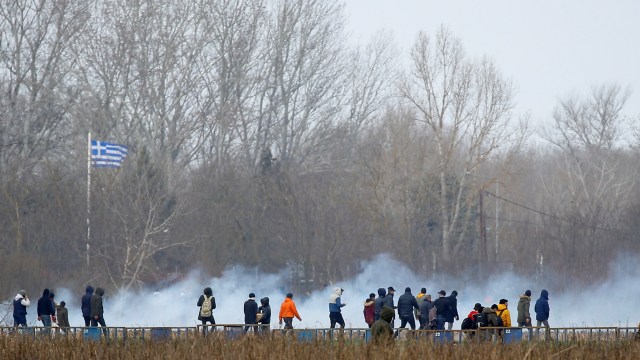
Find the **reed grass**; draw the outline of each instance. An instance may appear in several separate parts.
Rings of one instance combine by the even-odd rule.
[[[368,344],[344,341],[327,341],[299,342],[292,338],[247,336],[236,340],[230,340],[223,337],[215,336],[163,341],[134,340],[125,342],[119,341],[89,341],[76,338],[34,338],[25,336],[9,335],[0,337],[0,359],[79,359],[237,359],[286,359],[290,360],[307,359],[365,359],[369,360],[382,359],[436,359],[440,360],[457,359],[640,359],[640,343],[628,340],[604,342],[570,342],[557,344],[552,342],[524,342],[510,345],[487,343],[465,343],[433,344],[429,342],[401,341],[388,345]]]

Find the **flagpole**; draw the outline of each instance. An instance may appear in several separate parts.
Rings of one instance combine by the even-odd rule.
[[[91,208],[90,204],[91,194],[90,190],[91,178],[91,131],[88,134],[87,156],[88,154],[87,163],[87,227],[86,250],[86,257],[87,267],[90,263],[90,237],[91,233],[90,220],[90,210]]]

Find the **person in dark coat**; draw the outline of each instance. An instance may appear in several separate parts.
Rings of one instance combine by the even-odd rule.
[[[379,288],[377,292],[378,292],[378,297],[375,299],[374,304],[374,321],[376,321],[380,319],[380,315],[383,307],[384,307],[384,302],[386,294],[386,290],[383,288]]]
[[[244,318],[245,324],[257,324],[257,320],[258,306],[255,300],[255,294],[250,292],[249,297],[244,304]],[[258,327],[245,326],[244,329],[245,334],[249,329],[249,328],[253,328],[253,331],[256,332]]]
[[[549,324],[548,320],[550,315],[550,310],[548,302],[549,298],[548,292],[545,288],[541,292],[540,298],[536,302],[534,310],[535,310],[537,323],[536,335],[540,334],[539,333],[539,327],[544,324],[545,328],[549,328]]]
[[[517,307],[517,321],[519,327],[532,327],[530,313],[531,291],[527,289],[524,294],[519,296],[519,301]]]
[[[394,316],[392,320],[391,319],[391,324],[392,328],[395,328],[395,309],[398,309],[397,308],[394,303],[394,299],[395,289],[391,286],[387,288],[387,294],[384,299],[384,306],[386,306],[394,310]]]
[[[44,327],[51,327],[52,317],[55,317],[55,309],[52,301],[50,298],[50,290],[46,288],[43,291],[43,295],[38,301],[37,305],[37,309],[38,321],[42,322]]]
[[[85,294],[81,297],[81,306],[82,314],[85,323],[85,327],[89,327],[91,322],[91,298],[95,289],[90,285],[88,285],[85,290],[86,290]]]
[[[423,301],[419,304],[420,312],[420,330],[430,330],[434,329],[431,323],[430,318],[430,314],[433,307],[434,307],[431,296],[430,294],[426,294]]]
[[[399,317],[401,321],[400,328],[405,328],[407,322],[414,331],[416,326],[413,310],[420,310],[416,299],[411,293],[411,288],[407,287],[404,294],[399,297],[398,302],[397,308]]]
[[[68,311],[66,307],[65,301],[61,301],[59,305],[56,306],[57,314],[58,326],[64,330],[66,332],[70,328],[70,324],[68,318]]]
[[[196,305],[200,308],[198,318],[202,322],[203,328],[203,333],[207,333],[206,332],[208,328],[205,326],[208,322],[214,325],[216,324],[213,314],[212,310],[216,309],[216,305],[215,298],[212,294],[212,290],[210,287],[206,287],[203,291],[203,295],[200,295]],[[203,308],[203,304],[205,304],[205,300],[208,300],[208,305]],[[211,328],[215,331],[215,327]],[[210,309],[207,308],[210,307]]]
[[[450,300],[446,297],[446,293],[443,289],[438,292],[439,297],[433,303],[437,310],[437,314],[436,329],[439,330],[445,330],[445,325],[446,319],[452,318],[451,311]]]
[[[26,290],[20,290],[16,295],[13,301],[13,309],[14,327],[23,326],[27,326],[26,318],[27,312],[27,307],[31,305],[30,301],[26,294]]]
[[[261,327],[262,331],[267,332],[269,332],[270,329],[271,309],[269,302],[269,297],[265,297],[260,300],[261,305],[258,309],[258,310],[261,315],[261,319],[257,322],[260,324],[267,325]]]
[[[90,302],[91,306],[91,310],[90,314],[91,318],[91,327],[98,327],[98,323],[102,329],[103,334],[107,337],[106,324],[104,318],[104,311],[103,302],[104,290],[98,286],[92,296]]]
[[[395,314],[394,310],[384,305],[380,315],[380,319],[378,320],[372,325],[371,330],[372,342],[377,343],[387,343],[393,341],[393,331],[392,327],[391,322]]]
[[[455,290],[453,290],[448,298],[449,302],[450,311],[445,320],[447,324],[447,330],[452,330],[453,326],[454,320],[457,321],[459,320],[459,316],[457,308],[457,298],[458,292]]]

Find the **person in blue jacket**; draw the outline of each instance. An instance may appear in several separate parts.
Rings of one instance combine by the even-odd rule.
[[[335,287],[332,292],[329,298],[329,308],[330,328],[335,328],[336,323],[340,324],[341,329],[344,329],[345,323],[343,317],[341,313],[341,308],[347,304],[341,301],[341,296],[344,290],[338,287]]]
[[[544,324],[545,328],[549,328],[549,324],[548,320],[550,315],[550,308],[548,303],[549,299],[548,291],[544,288],[541,292],[540,298],[536,302],[534,310],[535,310],[537,323],[536,335],[540,334],[539,333],[539,327]]]
[[[81,309],[85,324],[85,327],[89,327],[91,322],[91,298],[95,289],[91,285],[87,285],[85,295],[82,296],[81,301]]]

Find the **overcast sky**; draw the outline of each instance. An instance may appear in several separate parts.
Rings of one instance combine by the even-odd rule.
[[[563,97],[569,94],[586,94],[593,85],[615,82],[633,91],[623,113],[637,119],[640,115],[640,0],[528,0],[345,0],[350,30],[354,35],[354,40],[364,41],[379,29],[391,30],[405,57],[417,34],[421,30],[433,35],[441,25],[447,26],[453,34],[461,39],[468,55],[475,57],[486,55],[493,59],[503,74],[512,79],[517,87],[516,108],[518,112],[530,111],[533,119],[539,124],[549,119],[559,96]]]

